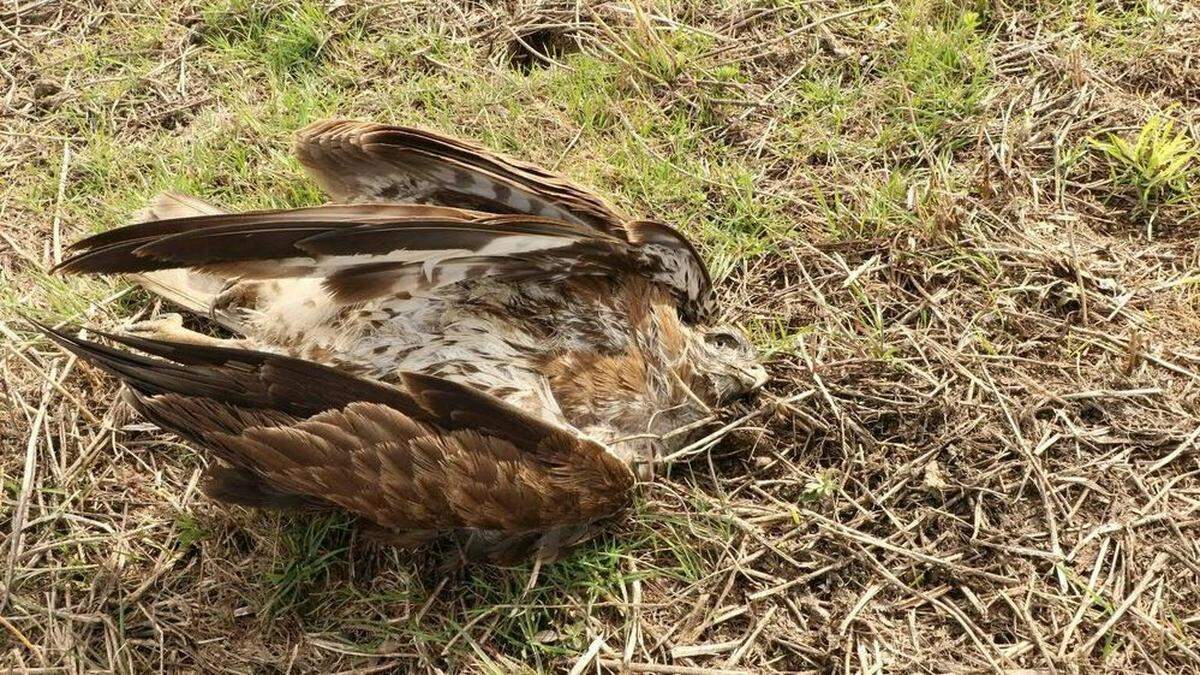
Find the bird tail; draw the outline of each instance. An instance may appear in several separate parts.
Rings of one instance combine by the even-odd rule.
[[[129,278],[142,288],[194,314],[210,318],[230,330],[241,332],[242,328],[238,315],[234,312],[214,311],[214,304],[218,296],[225,288],[228,280],[220,276],[181,268],[130,274]],[[131,220],[137,223],[197,216],[223,214],[225,210],[192,196],[168,191],[157,195]]]

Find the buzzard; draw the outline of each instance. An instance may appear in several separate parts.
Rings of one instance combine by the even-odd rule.
[[[155,199],[138,222],[74,243],[61,273],[131,274],[137,283],[191,312],[210,317],[236,335],[224,340],[188,330],[177,313],[96,340],[41,326],[57,344],[125,382],[131,405],[149,420],[195,444],[215,459],[205,473],[204,492],[227,503],[269,508],[341,507],[394,543],[414,545],[451,535],[472,555],[506,562],[530,555],[546,561],[630,504],[636,476],[647,477],[654,460],[713,407],[762,387],[767,377],[749,340],[737,329],[709,326],[715,310],[710,278],[695,248],[678,231],[658,222],[626,219],[597,196],[544,169],[427,130],[339,120],[316,123],[299,133],[297,157],[337,204],[231,214],[193,197],[167,193]]]

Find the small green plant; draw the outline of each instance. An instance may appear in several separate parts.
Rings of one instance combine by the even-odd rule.
[[[1091,139],[1088,144],[1103,155],[1110,164],[1113,185],[1129,187],[1137,191],[1139,207],[1145,211],[1150,205],[1170,201],[1186,193],[1189,178],[1195,171],[1194,163],[1198,156],[1195,141],[1183,130],[1176,131],[1175,122],[1164,115],[1156,114],[1150,118],[1131,141],[1110,133],[1105,139]]]
[[[190,548],[198,542],[203,540],[209,536],[209,532],[201,525],[194,516],[186,513],[180,513],[175,518],[175,522],[177,529],[177,538],[180,551],[184,551]]]
[[[836,471],[832,470],[825,470],[814,475],[807,482],[804,488],[801,498],[802,502],[814,502],[822,500],[836,494],[840,486],[837,477]]]

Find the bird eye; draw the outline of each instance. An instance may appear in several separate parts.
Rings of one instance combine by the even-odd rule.
[[[720,331],[715,331],[710,333],[706,334],[705,339],[707,343],[713,346],[724,349],[737,349],[740,345],[740,341],[732,333]]]

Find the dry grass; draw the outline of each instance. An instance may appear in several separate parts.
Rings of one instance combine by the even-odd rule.
[[[1129,162],[1099,148],[1111,135],[1132,140],[1150,119],[1172,119],[1193,148],[1200,116],[1200,10],[1187,0],[1069,2],[890,0],[876,4],[802,0],[627,2],[178,2],[18,0],[0,6],[0,375],[0,480],[0,666],[16,672],[280,671],[601,672],[1080,670],[1200,672],[1200,395],[1200,286],[1195,157],[1161,143]],[[201,456],[130,417],[111,380],[73,362],[30,333],[15,312],[110,326],[151,309],[145,296],[102,281],[46,278],[63,242],[119,222],[153,192],[171,185],[241,208],[312,203],[321,199],[287,154],[290,133],[312,119],[333,114],[421,124],[485,142],[569,173],[638,212],[675,222],[702,241],[730,309],[770,356],[774,380],[762,400],[729,412],[724,430],[645,487],[635,516],[531,580],[529,567],[439,575],[436,555],[383,549],[362,540],[344,523],[219,508],[196,494]]]

